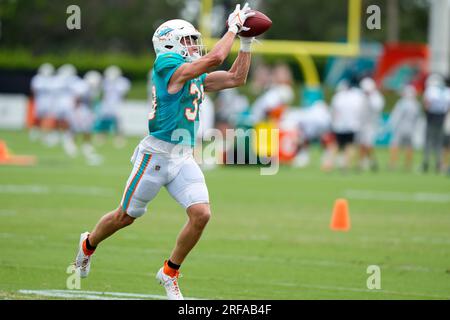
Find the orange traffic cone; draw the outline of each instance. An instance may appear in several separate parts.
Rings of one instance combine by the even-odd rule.
[[[9,160],[10,156],[10,154],[5,142],[1,140],[0,141],[0,162],[5,162]]]
[[[350,222],[350,218],[348,206],[348,203],[346,199],[337,199],[335,202],[334,206],[331,220],[330,225],[330,229],[334,231],[349,231],[351,226]]]
[[[23,165],[21,166],[35,165],[36,163],[36,157],[31,155],[14,155],[9,151],[7,146],[5,142],[2,140],[0,140],[0,165]]]

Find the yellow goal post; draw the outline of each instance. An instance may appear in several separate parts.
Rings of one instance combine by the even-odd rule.
[[[355,56],[359,54],[360,50],[361,6],[361,0],[348,0],[347,39],[346,43],[333,42],[282,40],[262,40],[261,44],[253,46],[252,51],[253,53],[265,55],[280,55],[293,56],[297,61],[304,76],[307,87],[316,87],[320,85],[320,80],[315,63],[312,58],[314,56]],[[202,0],[200,16],[200,32],[202,33],[204,42],[210,49],[219,39],[211,37],[210,19],[213,6],[213,0]],[[237,40],[233,45],[232,52],[238,52],[239,48]]]

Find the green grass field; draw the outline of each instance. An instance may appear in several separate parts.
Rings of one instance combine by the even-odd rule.
[[[260,176],[258,167],[227,167],[205,172],[210,194],[213,216],[200,242],[184,263],[180,283],[185,297],[208,299],[450,299],[450,178],[433,174],[382,171],[378,173],[323,173],[314,165],[307,169],[284,167],[275,176]],[[67,268],[75,257],[80,233],[91,229],[101,216],[117,206],[131,168],[129,158],[138,139],[130,139],[125,149],[115,149],[110,142],[98,149],[107,159],[101,167],[86,166],[82,158],[67,159],[60,148],[51,149],[29,142],[26,133],[0,131],[0,136],[16,154],[37,154],[38,164],[34,167],[0,166],[0,299],[44,299],[59,298],[45,296],[45,290],[66,290]],[[170,253],[176,236],[186,219],[183,209],[163,190],[149,206],[146,215],[99,246],[93,260],[90,277],[81,281],[81,291],[114,292],[155,295],[164,295],[164,290],[154,280],[155,274]],[[343,196],[349,200],[352,229],[346,233],[330,231],[329,224],[334,200]],[[381,290],[369,290],[366,285],[368,265],[378,265],[381,269]],[[41,295],[27,294],[21,290],[43,290]],[[380,159],[386,160],[387,150],[379,150]]]

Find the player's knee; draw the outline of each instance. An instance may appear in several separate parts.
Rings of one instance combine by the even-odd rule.
[[[121,209],[123,208],[118,208],[114,217],[116,224],[120,226],[121,227],[125,227],[133,223],[135,219],[127,214],[126,212]]]
[[[209,210],[200,210],[194,220],[195,225],[200,228],[204,228],[208,222],[211,216],[211,214]]]
[[[204,228],[210,219],[211,215],[211,212],[209,206],[205,204],[198,204],[200,205],[195,205],[190,208],[189,208],[191,221],[196,227],[200,228]]]

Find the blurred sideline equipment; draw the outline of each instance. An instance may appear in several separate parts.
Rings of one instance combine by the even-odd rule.
[[[349,211],[348,202],[346,199],[341,198],[336,200],[334,206],[331,220],[330,225],[330,229],[334,231],[349,231],[351,227]]]
[[[378,87],[393,90],[400,90],[402,86],[409,82],[416,87],[419,91],[423,91],[423,80],[428,72],[429,50],[427,44],[403,43],[385,43],[383,46],[383,51],[377,63],[374,78]],[[413,75],[411,79],[404,75],[406,71]]]
[[[23,155],[13,155],[9,150],[6,144],[3,140],[0,140],[0,165],[16,165],[27,166],[36,164],[36,158],[35,156]]]
[[[269,121],[267,122],[261,122],[255,125],[255,132],[252,134],[254,135],[252,139],[253,143],[253,149],[258,156],[262,157],[266,157],[279,156],[272,153],[279,149],[277,141],[272,141],[271,134],[272,130],[276,129],[276,123]],[[272,150],[273,147],[276,150]]]

